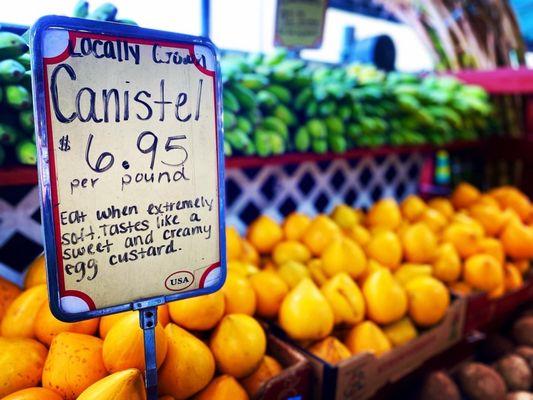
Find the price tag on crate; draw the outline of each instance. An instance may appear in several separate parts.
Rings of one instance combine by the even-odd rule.
[[[119,24],[60,17],[44,17],[32,28],[33,90],[38,133],[39,172],[50,300],[53,313],[62,320],[73,321],[134,308],[138,300],[149,300],[140,304],[152,305],[212,292],[219,289],[225,278],[223,147],[221,136],[221,83],[216,49],[207,39],[145,29]]]
[[[314,48],[320,48],[322,41],[324,28],[325,16],[328,0],[277,0],[274,45],[291,49]]]

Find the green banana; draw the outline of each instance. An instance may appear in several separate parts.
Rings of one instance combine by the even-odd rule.
[[[329,135],[328,138],[328,143],[329,147],[333,152],[338,153],[344,153],[347,149],[347,142],[344,136],[338,135]]]
[[[224,88],[223,93],[223,102],[224,108],[234,113],[236,113],[240,110],[240,106],[238,101],[234,94],[232,93],[230,89],[226,88]]]
[[[73,17],[82,18],[86,18],[88,15],[89,8],[89,4],[88,2],[83,0],[79,0],[76,4],[74,8],[73,15]]]
[[[313,93],[313,91],[311,87],[306,87],[298,94],[295,100],[294,105],[295,109],[298,110],[303,110],[308,102],[308,101],[312,99]]]
[[[233,149],[239,150],[243,150],[250,141],[250,138],[241,130],[237,128],[229,131],[225,134],[225,138]]]
[[[258,129],[255,133],[254,139],[256,150],[258,155],[262,157],[266,157],[272,154],[272,147],[270,137],[270,135],[275,135],[275,133],[263,130]]]
[[[289,108],[282,104],[280,104],[275,107],[273,111],[273,115],[283,121],[286,125],[291,127],[296,125],[298,122],[297,117],[293,114]]]
[[[4,87],[5,92],[5,96],[7,104],[13,108],[20,110],[26,109],[30,107],[32,103],[31,96],[29,92],[24,86],[18,85],[9,85]]]
[[[275,107],[275,106],[278,102],[278,100],[275,95],[270,92],[266,90],[260,90],[257,94],[257,100],[260,106],[262,106],[269,109]]]
[[[29,50],[27,44],[22,37],[13,33],[4,31],[5,32],[0,32],[0,59],[15,58],[23,54]]]
[[[300,152],[306,152],[309,150],[311,143],[311,139],[308,131],[305,127],[301,127],[296,131],[294,142],[296,150]]]
[[[24,110],[20,112],[19,113],[19,121],[21,126],[25,131],[29,133],[33,133],[34,131],[34,123],[33,110],[29,109],[30,110]]]
[[[247,118],[242,116],[238,116],[237,119],[237,128],[238,128],[247,134],[249,134],[251,133],[253,129],[253,125],[252,124]]]
[[[31,57],[29,52],[28,52],[21,55],[15,59],[18,62],[23,65],[26,70],[30,70],[31,68]]]
[[[6,84],[17,83],[22,79],[24,74],[26,70],[24,66],[20,63],[12,59],[8,59],[6,60],[0,61],[0,83]]]
[[[275,134],[269,136],[271,149],[272,150],[272,154],[277,155],[283,154],[285,151],[285,140],[279,135],[275,135]]]
[[[17,129],[10,125],[5,123],[0,123],[0,144],[9,145],[14,145],[18,138],[22,136],[18,133]]]
[[[257,104],[254,92],[249,89],[238,83],[234,83],[231,89],[232,93],[234,94],[238,101],[241,107],[247,110],[251,110],[256,108]]]
[[[278,85],[271,85],[267,87],[266,86],[265,90],[273,94],[277,99],[283,103],[288,104],[291,102],[292,98],[291,92],[289,90],[282,86]]]
[[[235,114],[229,111],[225,111],[223,115],[223,121],[224,129],[226,130],[230,130],[234,128],[237,122]]]
[[[28,140],[23,140],[17,144],[16,149],[16,153],[18,161],[23,164],[28,165],[35,165],[37,161],[37,152],[36,145],[32,141]]]
[[[325,139],[327,136],[327,132],[328,134],[327,128],[323,121],[322,121],[318,119],[312,119],[307,122],[306,127],[309,132],[310,136],[314,139]]]
[[[328,150],[328,144],[326,139],[325,139],[313,138],[311,144],[312,149],[315,153],[322,154],[326,153]]]
[[[344,125],[343,121],[339,118],[335,116],[328,116],[325,121],[327,128],[329,134],[338,135],[343,135],[344,133]]]
[[[88,19],[104,21],[114,21],[116,17],[118,10],[113,4],[109,3],[104,3],[86,16]]]
[[[270,131],[275,132],[281,136],[284,140],[288,140],[289,131],[287,126],[282,120],[278,118],[273,116],[269,116],[264,119],[262,123],[263,128]]]
[[[243,74],[240,80],[240,83],[245,87],[252,90],[258,90],[263,89],[267,84],[268,86],[268,78],[262,75],[251,73],[247,73],[249,74]]]
[[[231,146],[227,140],[225,138],[224,143],[224,155],[228,157],[233,155],[231,154],[233,154]]]

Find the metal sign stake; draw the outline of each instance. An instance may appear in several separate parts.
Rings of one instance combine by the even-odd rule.
[[[133,308],[139,310],[140,321],[140,325],[143,330],[144,340],[145,366],[145,384],[147,396],[147,400],[158,400],[157,379],[156,346],[155,328],[157,324],[157,306],[152,304],[154,302],[135,302]]]

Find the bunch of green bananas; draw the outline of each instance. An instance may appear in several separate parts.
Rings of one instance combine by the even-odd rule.
[[[227,155],[237,154],[267,156],[290,151],[323,153],[330,151],[341,153],[353,147],[374,147],[384,145],[408,145],[428,143],[439,145],[460,139],[474,139],[487,130],[491,108],[487,94],[481,88],[465,85],[452,78],[431,76],[422,78],[412,74],[394,73],[386,75],[373,67],[364,65],[330,66],[306,63],[301,60],[289,58],[286,52],[281,51],[272,55],[228,56],[223,60],[225,149]]]
[[[28,44],[28,32],[20,35],[5,31],[0,31],[0,166],[11,161],[31,165],[35,164],[37,159],[36,152],[32,103],[31,65]],[[132,21],[116,19],[117,8],[109,3],[105,3],[89,14],[89,5],[87,1],[79,1],[75,7],[73,16],[83,18],[120,22],[130,24],[136,24]]]

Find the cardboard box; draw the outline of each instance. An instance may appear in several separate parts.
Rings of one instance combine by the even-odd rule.
[[[507,316],[518,308],[522,304],[533,301],[533,277],[531,277],[525,281],[523,286],[496,299],[489,299],[485,293],[476,293],[465,297],[466,305],[466,313],[464,329],[464,335],[474,330],[482,328]]]
[[[267,353],[277,359],[283,365],[284,369],[282,373],[268,381],[261,389],[252,400],[285,400],[290,399],[307,400],[311,398],[312,372],[312,368],[305,356],[287,343],[269,333],[268,336],[268,349]]]
[[[420,336],[402,346],[395,348],[378,358],[369,353],[361,353],[336,365],[330,364],[313,355],[300,346],[294,345],[310,360],[315,372],[316,379],[313,392],[315,398],[342,400],[349,399],[366,399],[372,396],[380,388],[403,377],[433,356],[452,346],[460,340],[462,336],[466,305],[465,299],[457,299],[453,301],[441,323],[425,331],[421,332]]]

